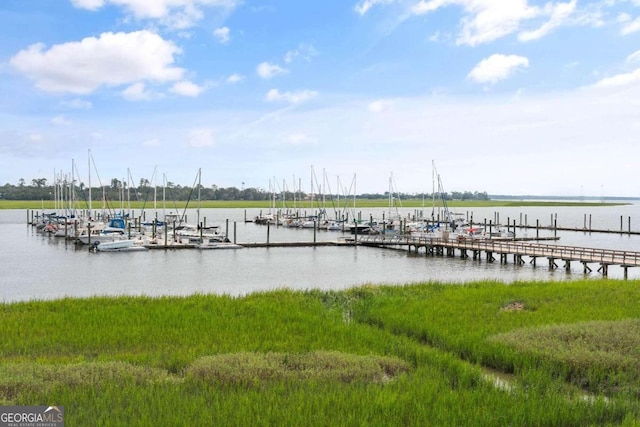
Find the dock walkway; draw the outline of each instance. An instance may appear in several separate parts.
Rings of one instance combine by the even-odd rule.
[[[470,251],[473,259],[479,259],[483,251],[488,262],[492,262],[496,260],[495,256],[500,256],[500,263],[506,263],[509,255],[513,255],[514,263],[519,264],[524,264],[523,256],[529,257],[531,264],[536,265],[537,258],[548,258],[550,269],[559,268],[555,260],[563,260],[565,269],[569,271],[572,261],[583,263],[585,273],[592,271],[588,264],[596,263],[600,265],[598,269],[605,277],[608,273],[608,267],[612,265],[621,266],[624,270],[624,277],[627,278],[628,268],[640,266],[640,252],[603,249],[537,243],[528,241],[489,239],[450,239],[403,236],[375,236],[361,236],[357,244],[367,246],[390,247],[407,247],[409,251],[414,251],[418,253],[422,248],[427,255],[440,255],[455,256],[455,250],[459,251],[461,257],[468,258]]]

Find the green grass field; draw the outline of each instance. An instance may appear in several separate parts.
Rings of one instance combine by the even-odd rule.
[[[207,295],[155,298],[120,296],[1,304],[0,338],[0,405],[62,405],[69,425],[243,425],[332,426],[465,425],[569,426],[640,425],[640,281],[589,280],[563,282],[441,284],[430,283],[401,286],[365,286],[343,291],[275,291],[238,297]]]

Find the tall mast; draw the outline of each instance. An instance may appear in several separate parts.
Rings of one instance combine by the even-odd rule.
[[[89,214],[89,218],[91,218],[92,202],[92,197],[91,176],[91,151],[89,148],[88,153],[88,173],[89,171],[88,178],[88,184],[89,188],[88,192],[89,196],[88,205]]]
[[[163,221],[166,221],[166,181],[167,183],[166,177],[166,173],[163,173],[163,189],[162,193],[163,203]],[[167,224],[165,224],[165,230],[167,230]]]
[[[72,159],[72,166],[71,179],[71,183],[70,198],[69,196],[71,210],[71,214],[75,219],[75,196],[74,198],[75,192],[75,163],[73,157]]]
[[[130,168],[127,168],[127,175],[128,175],[126,188],[127,192],[127,209],[129,214],[131,212],[130,193],[130,189],[131,185],[135,185],[133,183],[133,179],[130,170]]]
[[[197,213],[197,226],[201,225],[200,224],[200,205],[201,191],[200,193],[201,185],[201,168],[199,168],[198,173],[198,194]]]
[[[434,220],[435,210],[435,173],[436,175],[435,168],[435,163],[432,159],[432,212],[431,217],[432,215],[432,221]]]
[[[393,187],[392,182],[393,172],[390,173],[389,182],[389,210],[388,214],[389,216],[389,220],[391,217],[391,213],[393,202]]]

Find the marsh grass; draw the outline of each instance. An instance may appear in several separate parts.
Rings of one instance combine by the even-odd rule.
[[[523,329],[501,334],[491,337],[488,341],[500,343],[515,349],[521,355],[520,369],[536,367],[543,363],[555,366],[554,371],[568,381],[594,392],[602,392],[610,395],[623,390],[632,391],[640,398],[640,323],[639,319],[632,320],[583,322],[572,324],[553,325],[535,329]]]
[[[506,372],[542,371],[550,378],[558,377],[596,393],[611,393],[617,390],[639,395],[640,341],[639,323],[640,313],[638,282],[634,281],[579,281],[567,283],[518,283],[506,286],[489,282],[455,286],[443,284],[386,288],[387,297],[372,298],[360,313],[360,320],[414,338],[440,349],[453,352],[464,359]]]
[[[90,363],[56,364],[0,364],[0,395],[5,402],[10,402],[17,398],[21,393],[51,393],[55,388],[62,387],[73,389],[78,388],[89,388],[97,392],[104,384],[115,383],[125,386],[140,387],[155,382],[168,381],[172,377],[164,370],[142,366],[133,365],[125,362],[94,362]]]
[[[556,425],[633,425],[640,420],[637,392],[639,384],[632,359],[637,356],[637,320],[640,316],[640,288],[635,281],[583,281],[577,282],[503,284],[487,282],[459,285],[432,283],[401,286],[365,286],[338,292],[278,290],[239,297],[200,295],[185,297],[103,297],[0,304],[0,403],[26,405],[49,403],[64,405],[70,425]],[[500,387],[488,377],[486,367],[509,375],[512,387]],[[573,398],[583,389],[591,390],[593,399]]]
[[[278,353],[250,353],[244,352],[209,356],[197,359],[186,370],[186,376],[192,379],[227,384],[257,385],[264,382],[308,380],[319,381],[335,381],[345,383],[360,381],[371,383],[382,383],[393,379],[400,374],[409,371],[408,363],[398,358],[374,356],[362,356],[338,352],[316,351],[308,353],[300,354]]]

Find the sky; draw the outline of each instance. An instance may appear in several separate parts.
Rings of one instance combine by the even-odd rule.
[[[499,0],[1,0],[0,5],[0,185],[71,176],[84,183],[108,185],[114,177],[135,188],[142,178],[161,186],[165,183],[212,186],[341,194],[431,192],[434,187],[434,167],[445,191],[477,191],[491,194],[581,196],[640,196],[640,0],[553,1]]]

